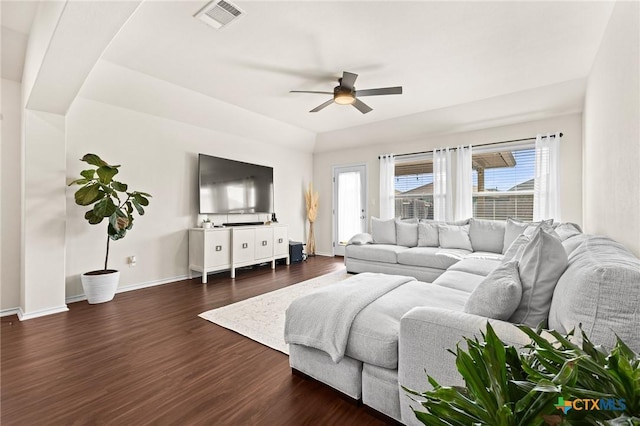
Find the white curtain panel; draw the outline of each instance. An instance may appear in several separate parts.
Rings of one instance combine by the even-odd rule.
[[[458,146],[457,149],[456,186],[456,195],[455,220],[463,220],[473,216],[472,201],[473,192],[472,181],[472,148],[470,144],[468,147]]]
[[[533,216],[534,221],[553,219],[559,223],[561,220],[561,216],[559,200],[559,147],[560,133],[554,135],[548,134],[546,136],[540,135],[536,135],[535,150],[535,174]]]
[[[380,156],[380,210],[379,215],[380,219],[391,219],[395,217],[395,187],[394,183],[395,173],[395,160],[393,154]]]
[[[433,154],[433,181],[434,215],[434,220],[439,221],[449,221],[453,220],[452,176],[451,175],[451,151],[447,148],[442,149],[436,149]]]

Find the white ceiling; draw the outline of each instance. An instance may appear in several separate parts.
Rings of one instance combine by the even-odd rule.
[[[211,28],[192,17],[207,1],[145,0],[104,51],[102,64],[106,61],[288,124],[334,139],[339,144],[348,143],[354,130],[374,140],[386,123],[404,124],[408,128],[416,123],[429,122],[435,131],[443,131],[443,118],[452,108],[467,117],[455,117],[457,128],[480,122],[506,124],[533,116],[581,111],[585,83],[613,7],[613,2],[585,2],[563,1],[520,2],[346,1],[272,1],[234,2],[247,14],[222,31]],[[2,77],[20,80],[27,36],[38,2],[2,0]],[[365,116],[350,106],[331,105],[317,114],[307,112],[328,99],[327,95],[291,94],[288,90],[312,90],[331,91],[343,70],[360,74],[356,85],[358,89],[403,85],[405,94],[363,98],[374,110]]]
[[[146,1],[138,9],[109,46],[103,58],[111,62],[201,93],[254,112],[318,133],[368,124],[390,119],[584,78],[589,72],[613,6],[612,2],[409,2],[375,1],[335,2],[313,1],[283,2],[235,2],[246,12],[245,16],[222,30],[214,30],[191,16],[207,3],[203,1]],[[292,94],[288,90],[331,90],[344,70],[360,74],[356,87],[360,89],[403,85],[404,95],[362,98],[375,110],[365,116],[350,106],[332,105],[317,114],[307,112],[328,99],[328,95]],[[550,99],[548,107],[554,109],[554,99]]]

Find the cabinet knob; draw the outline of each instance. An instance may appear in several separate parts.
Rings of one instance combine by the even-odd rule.
[[[262,246],[267,246],[267,241],[265,240],[262,241]]]
[[[221,245],[217,245],[215,248],[216,251],[222,251],[222,247]]]
[[[283,243],[283,238],[279,238],[278,241],[278,243]]]
[[[248,247],[248,243],[243,243],[242,246],[243,249],[246,249]]]

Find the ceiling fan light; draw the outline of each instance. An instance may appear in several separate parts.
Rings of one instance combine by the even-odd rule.
[[[336,93],[334,97],[335,104],[336,103],[342,105],[349,105],[354,103],[355,101],[355,97],[350,93],[341,92],[343,93]]]

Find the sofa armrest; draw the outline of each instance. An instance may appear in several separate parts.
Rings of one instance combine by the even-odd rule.
[[[360,245],[369,244],[373,242],[373,238],[371,234],[367,233],[359,233],[350,238],[350,239],[347,243],[347,245]]]
[[[454,350],[459,342],[462,348],[467,349],[463,337],[480,336],[480,332],[486,330],[486,322],[490,322],[498,337],[507,344],[520,347],[530,343],[530,339],[513,324],[506,322],[452,310],[430,307],[418,307],[412,309],[401,318],[399,341],[398,376],[399,385],[421,392],[432,388],[427,381],[427,373],[444,386],[464,385],[464,381],[456,369],[455,358],[447,349]],[[421,409],[420,405],[411,401],[404,390],[400,389],[400,402],[403,422],[408,425],[418,424],[410,407]]]

